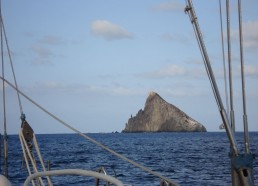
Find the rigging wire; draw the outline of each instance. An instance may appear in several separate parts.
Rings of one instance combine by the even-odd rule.
[[[234,134],[235,132],[235,120],[234,111],[233,94],[233,90],[232,75],[231,58],[231,48],[230,31],[230,15],[229,4],[229,0],[226,0],[226,5],[227,23],[227,35],[228,53],[228,61],[229,79],[230,97],[230,115],[231,127]]]
[[[8,139],[7,135],[6,118],[6,106],[5,97],[6,99],[5,92],[6,94],[5,87],[5,83],[3,80],[2,84],[3,92],[3,108],[4,130],[4,158],[5,166],[4,170],[5,174],[5,177],[8,177]],[[0,33],[1,41],[1,52],[2,70],[2,75],[4,79],[5,77],[4,66],[4,62],[3,41],[3,23],[1,18],[1,29]],[[1,10],[1,0],[0,3],[0,16],[2,15]]]
[[[195,17],[191,15],[187,8],[185,10],[185,13],[187,13],[190,19],[193,26],[193,31],[194,29],[195,36],[197,40],[198,45],[201,52],[202,57],[204,62],[205,68],[210,82],[212,82],[212,78],[210,72],[208,68],[210,68],[207,65],[207,61],[204,53],[202,49],[202,47],[204,47],[206,51],[205,45],[201,45],[203,44],[201,43],[205,41],[201,41],[202,35],[203,34],[199,32],[200,36],[200,38],[198,37],[198,33],[197,29],[194,25],[193,22],[197,19],[196,15]],[[211,83],[212,90],[215,96],[215,98],[216,102],[219,107],[219,110],[221,110],[218,98],[216,94],[216,89],[215,91],[214,85],[213,87]],[[187,0],[185,0],[186,2],[187,5]]]
[[[225,92],[226,102],[227,114],[229,114],[229,107],[228,92],[228,88],[227,84],[228,85],[226,76],[227,76],[226,70],[225,55],[224,39],[223,32],[222,16],[222,11],[221,0],[219,0],[220,14],[220,18],[221,34],[222,49],[223,61],[224,76]]]
[[[225,125],[226,131],[229,139],[230,145],[235,155],[238,155],[238,150],[237,148],[235,139],[233,133],[232,135],[232,130],[230,126],[229,125],[228,117],[227,116],[224,108],[223,105],[217,85],[213,72],[209,59],[209,57],[204,43],[200,29],[196,16],[196,14],[193,8],[191,0],[188,0],[186,1],[187,5],[185,9],[185,12],[188,12],[190,20],[191,20],[194,30],[196,30],[197,34],[197,41],[200,42],[201,48],[201,54],[202,52],[205,59],[204,62],[207,67],[207,73],[209,77],[210,75],[210,82],[213,89],[214,96],[217,102],[217,105],[219,109],[222,119]]]
[[[3,20],[2,15],[2,14],[0,15],[2,26],[3,31],[6,45],[8,54],[9,60],[11,67],[14,80],[15,86],[18,90],[18,86],[15,74],[12,60],[11,56],[11,52],[9,48],[8,40],[7,39],[7,35],[5,29]],[[21,102],[20,96],[18,91],[16,91],[18,99],[20,110],[21,115],[23,114],[23,110]]]
[[[209,59],[208,55],[202,36],[198,22],[196,16],[195,11],[192,5],[192,0],[187,0],[187,5],[185,9],[188,12],[190,19],[197,34],[197,40],[201,45],[201,52],[205,58],[204,62],[206,63],[209,77],[214,91],[214,95],[217,100],[218,105],[225,127],[230,144],[230,154],[231,163],[232,185],[246,185],[253,185],[252,182],[252,160],[253,158],[250,153],[249,155],[241,156],[238,151],[234,135],[235,130],[234,121],[234,117],[232,117],[231,123],[232,125],[231,127],[229,123],[228,117],[223,107],[223,105],[217,85]],[[229,1],[227,0],[227,15],[228,21],[227,19],[228,44],[228,48],[229,62],[231,62],[230,36],[229,23]],[[231,73],[231,64],[229,69],[230,77],[230,84],[232,80]],[[233,109],[232,108],[231,117],[234,116]],[[238,168],[240,161],[241,163],[240,168]],[[230,98],[233,98],[232,93]],[[230,103],[233,105],[233,102]]]
[[[231,45],[230,26],[230,7],[229,0],[226,0],[226,9],[227,27],[227,38],[228,56],[228,66],[229,80],[229,84],[230,108],[230,119],[231,127],[233,135],[235,134],[235,120],[234,111],[233,92],[232,74],[231,57]],[[240,180],[238,175],[242,176],[240,175],[242,174],[237,174],[237,173],[233,166],[233,162],[232,164],[231,162],[231,177],[232,185],[238,185]],[[231,153],[232,150],[230,148],[230,157],[232,163],[234,158],[235,157],[237,156]],[[241,177],[242,181],[243,180],[242,178],[244,177]]]
[[[240,47],[240,53],[241,71],[242,86],[242,90],[243,108],[243,113],[244,131],[245,149],[246,153],[250,153],[249,145],[248,128],[247,115],[246,108],[246,104],[245,87],[245,83],[244,66],[244,62],[243,49],[243,45],[242,28],[242,13],[241,4],[241,0],[238,0],[238,7],[239,25],[239,29]]]
[[[155,172],[144,166],[139,164],[134,161],[129,159],[121,154],[120,154],[116,152],[104,145],[85,134],[81,132],[62,120],[53,114],[33,100],[21,91],[14,85],[5,79],[1,76],[0,75],[0,79],[4,80],[7,84],[14,89],[21,95],[41,110],[60,123],[66,127],[70,129],[81,136],[86,139],[105,150],[127,162],[143,170],[144,171],[156,176],[163,180],[167,181],[172,186],[179,186],[179,185],[168,178],[165,177],[156,172]]]

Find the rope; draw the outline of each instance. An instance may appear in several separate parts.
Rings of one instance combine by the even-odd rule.
[[[20,131],[20,135],[22,140],[22,145],[26,146],[25,147],[25,151],[26,150],[24,154],[24,156],[27,156],[28,155],[34,171],[36,174],[38,171],[38,169],[37,168],[35,159],[33,157],[32,153],[30,151],[29,147],[27,145],[26,141],[22,132],[23,131]],[[44,184],[42,178],[40,177],[39,179],[40,183],[44,186]],[[30,165],[27,165],[27,169],[28,167]]]
[[[148,168],[137,163],[116,152],[104,145],[85,134],[76,129],[53,114],[41,106],[25,94],[8,81],[2,77],[0,75],[0,79],[4,80],[6,83],[14,89],[25,98],[37,107],[47,114],[60,123],[66,127],[70,129],[84,138],[90,141],[96,145],[109,152],[114,155],[135,166],[143,170],[144,171],[156,176],[163,180],[164,180],[171,184],[171,186],[180,186],[176,183],[175,183],[171,180],[170,179],[163,176],[158,173],[153,171]]]
[[[33,143],[39,159],[43,170],[45,173],[46,169],[44,165],[43,159],[41,155],[40,150],[38,146],[38,145],[35,134],[33,132]],[[48,186],[53,186],[52,182],[51,181],[49,176],[47,176]]]
[[[21,145],[23,151],[24,157],[26,164],[29,175],[31,175],[30,166],[29,168],[29,163],[26,153],[23,143],[23,141],[21,135],[22,132],[20,132],[19,137]],[[34,180],[32,180],[32,185],[35,186]]]

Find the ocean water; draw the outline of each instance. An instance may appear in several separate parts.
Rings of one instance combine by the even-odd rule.
[[[119,153],[173,180],[183,186],[197,186],[201,185],[216,186],[227,186],[231,185],[230,169],[230,162],[228,157],[229,145],[227,137],[224,132],[209,132],[205,133],[133,133],[87,134],[91,137]],[[125,184],[136,186],[155,186],[160,184],[160,179],[147,173],[120,159],[100,148],[76,134],[52,134],[50,135],[37,135],[37,139],[45,162],[50,161],[51,166],[51,170],[64,169],[75,169],[96,170],[104,166],[108,174],[115,176]],[[12,134],[9,138],[9,174],[11,182],[15,186],[19,186],[23,184],[27,176],[26,165],[22,166],[23,157],[18,136]],[[73,176],[56,176],[52,178],[54,185],[95,185],[95,180],[89,177]],[[258,154],[258,132],[250,132],[250,138],[251,150],[253,154]],[[258,185],[258,163],[257,158],[254,161],[254,171],[255,185]],[[236,133],[237,142],[239,142],[239,149],[243,149],[243,133]],[[100,185],[106,185],[102,181]]]

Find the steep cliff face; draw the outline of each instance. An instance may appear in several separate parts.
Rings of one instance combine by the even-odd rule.
[[[144,110],[139,110],[136,116],[129,118],[128,123],[127,123],[123,132],[206,132],[206,128],[201,124],[197,122],[175,106],[168,103],[155,92],[151,92],[148,97],[145,104]]]

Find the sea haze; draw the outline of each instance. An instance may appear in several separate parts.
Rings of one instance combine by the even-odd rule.
[[[209,132],[205,133],[119,133],[97,134],[87,134],[91,137],[119,153],[173,180],[183,186],[201,185],[218,186],[227,186],[231,184],[230,169],[230,161],[228,156],[229,148],[229,144],[225,132]],[[142,171],[129,164],[100,148],[76,134],[53,134],[49,135],[37,135],[37,139],[45,162],[50,161],[52,170],[63,169],[78,169],[95,170],[104,166],[109,175],[115,176],[125,184],[136,186],[151,186],[160,184],[160,179]],[[23,157],[18,136],[12,134],[9,138],[9,175],[13,186],[19,186],[23,184],[27,175],[26,165],[22,166],[22,161]],[[54,185],[95,185],[95,179],[76,176],[58,176],[52,178]],[[257,144],[258,140],[258,132],[250,132],[250,138],[251,150],[253,154],[258,154]],[[254,159],[254,171],[255,185],[258,185],[258,164],[257,159]],[[239,144],[239,148],[243,150],[243,133],[236,133],[236,137]]]

